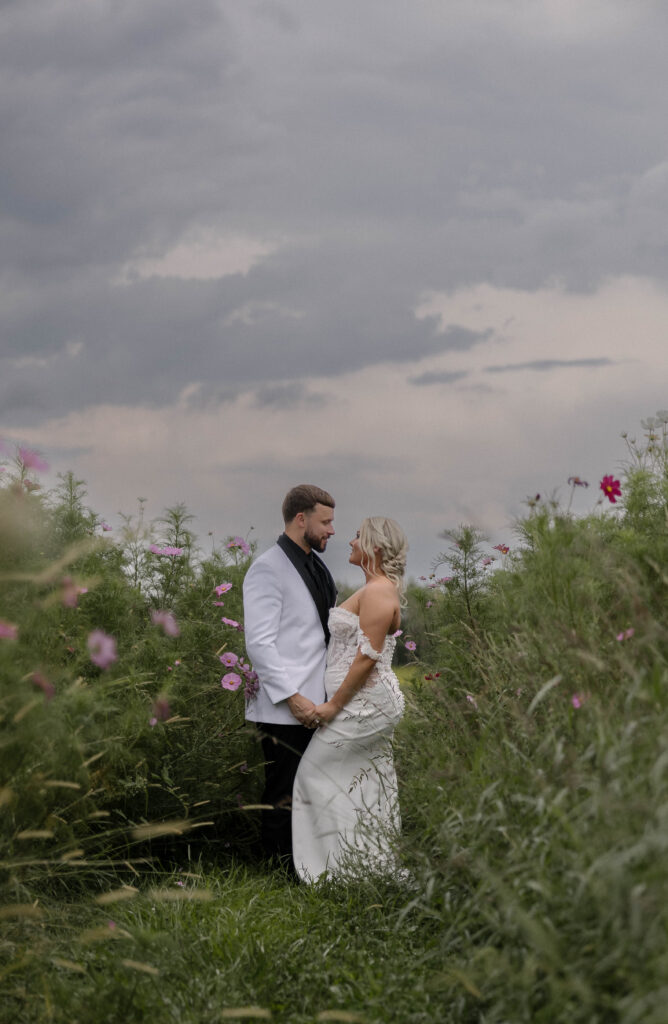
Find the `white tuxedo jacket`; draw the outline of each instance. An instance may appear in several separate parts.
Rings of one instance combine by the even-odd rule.
[[[314,600],[299,573],[282,549],[276,544],[254,561],[245,577],[243,589],[245,642],[248,656],[260,682],[257,696],[247,703],[246,718],[253,721],[287,724],[298,724],[287,705],[287,698],[298,692],[318,704],[325,700],[324,675],[327,649],[322,625]]]

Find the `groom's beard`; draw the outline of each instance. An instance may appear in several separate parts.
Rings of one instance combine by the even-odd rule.
[[[307,528],[304,534],[304,539],[311,549],[321,553],[325,551],[329,537],[317,537],[310,533]]]

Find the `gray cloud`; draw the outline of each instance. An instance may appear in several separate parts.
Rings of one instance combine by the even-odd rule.
[[[309,391],[302,382],[291,381],[269,385],[258,390],[255,395],[255,404],[259,407],[271,407],[277,409],[287,409],[301,406],[320,405],[329,400],[322,394]]]
[[[485,366],[484,372],[491,373],[502,373],[529,370],[540,372],[546,372],[557,369],[566,368],[595,368],[616,365],[615,361],[605,358],[584,358],[563,360],[555,359],[538,360],[500,365]]]
[[[3,168],[0,172],[0,407],[26,422],[98,402],[169,404],[186,384],[200,384],[202,400],[213,403],[243,389],[267,395],[275,380],[301,382],[389,361],[413,361],[438,352],[466,351],[482,337],[460,325],[439,333],[435,319],[418,320],[412,312],[425,289],[450,290],[479,281],[531,290],[555,278],[571,289],[589,289],[611,274],[646,274],[663,281],[668,273],[668,236],[664,214],[668,178],[664,136],[668,90],[661,88],[665,11],[644,4],[591,32],[526,31],[515,5],[482,5],[479,12],[422,5],[407,18],[376,0],[364,5],[314,0],[296,16],[288,3],[155,0],[114,4],[27,1],[3,8],[4,33],[0,45],[0,129],[3,139]],[[159,256],[198,226],[227,235],[237,232],[274,242],[277,250],[247,273],[209,281],[156,278],[114,285],[122,266],[142,256]],[[536,363],[553,361],[539,338]],[[19,362],[26,354],[46,361],[40,365]]]
[[[454,371],[450,372],[426,372],[415,377],[409,378],[410,383],[419,386],[423,386],[435,384],[447,384],[456,382],[469,376],[468,371]]]

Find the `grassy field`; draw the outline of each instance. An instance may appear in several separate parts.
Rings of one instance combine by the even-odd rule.
[[[402,880],[375,880],[372,870],[355,883],[299,886],[262,866],[255,854],[261,763],[257,742],[243,721],[243,686],[253,684],[242,641],[240,587],[251,554],[235,539],[206,557],[198,556],[183,508],[172,510],[150,536],[132,519],[120,544],[100,540],[100,524],[71,485],[49,502],[25,484],[25,466],[0,491],[0,1019],[2,1023],[269,1020],[283,1024],[329,1021],[396,1024],[665,1024],[668,989],[668,620],[668,417],[651,427],[621,483],[622,501],[576,518],[553,502],[534,503],[517,528],[517,543],[493,564],[480,535],[467,525],[449,532],[448,567],[437,588],[410,587],[403,634],[417,646],[414,663],[403,646],[398,671],[408,703],[395,743],[402,813]]]

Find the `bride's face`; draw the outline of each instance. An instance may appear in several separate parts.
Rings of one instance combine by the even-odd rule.
[[[359,529],[354,538],[349,542],[351,550],[349,558],[349,563],[358,566],[362,564],[362,552],[359,540]]]

